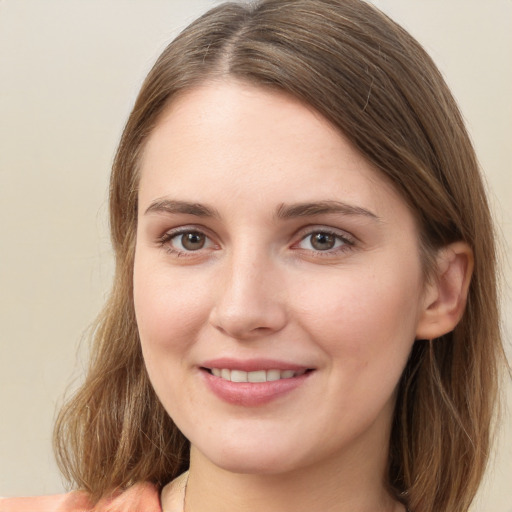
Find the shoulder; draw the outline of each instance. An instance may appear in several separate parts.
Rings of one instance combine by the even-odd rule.
[[[126,512],[162,512],[158,489],[151,483],[144,482],[137,484],[122,492],[118,492],[108,497],[102,499],[94,506],[86,492],[72,492],[67,494],[24,498],[8,498],[0,499],[0,512]]]
[[[0,499],[0,512],[84,512],[92,509],[91,504],[86,493],[82,492],[73,492],[66,494],[55,495],[49,496],[6,498]]]

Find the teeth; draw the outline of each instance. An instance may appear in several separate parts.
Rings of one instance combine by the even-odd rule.
[[[247,372],[248,380],[250,382],[266,382],[267,378],[265,369],[260,371]]]
[[[268,381],[272,381],[279,380],[281,377],[281,372],[278,370],[267,370],[266,375],[266,380]]]
[[[239,370],[235,370],[212,368],[211,373],[217,377],[234,382],[249,382],[254,383],[272,381],[296,377],[304,374],[306,370],[297,371],[289,370],[280,370],[276,369],[252,371],[253,372],[247,372]]]
[[[230,380],[233,382],[247,382],[248,380],[248,372],[237,370],[231,370],[231,376]],[[223,369],[221,375],[224,377],[223,373],[224,371]]]

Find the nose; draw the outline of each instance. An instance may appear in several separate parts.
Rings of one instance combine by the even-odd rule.
[[[245,254],[233,255],[225,262],[218,278],[219,288],[216,295],[217,299],[211,311],[209,321],[216,329],[233,338],[240,340],[248,340],[269,335],[279,331],[287,324],[286,291],[282,286],[283,280],[282,271],[268,258],[245,252]]]

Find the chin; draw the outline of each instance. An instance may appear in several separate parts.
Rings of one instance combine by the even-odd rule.
[[[241,456],[231,456],[229,457],[219,457],[210,459],[213,464],[226,471],[239,474],[266,475],[272,475],[286,473],[296,468],[291,463],[283,464],[283,460],[278,460],[274,457],[263,457],[259,456],[255,457]]]
[[[241,443],[239,439],[237,443],[231,443],[227,442],[223,443],[217,442],[213,448],[209,447],[193,446],[193,448],[201,458],[205,457],[214,465],[226,471],[241,474],[254,474],[267,475],[285,473],[296,469],[300,463],[297,456],[296,448],[292,450],[292,446],[288,449],[280,442],[278,447],[271,442],[267,443],[255,442]],[[222,450],[217,448],[222,445]],[[295,457],[290,457],[291,453]]]
[[[286,468],[278,467],[276,463],[268,460],[245,460],[233,458],[228,459],[226,458],[219,458],[219,460],[210,461],[218,467],[228,472],[240,474],[265,475],[269,475],[279,473],[286,472]]]

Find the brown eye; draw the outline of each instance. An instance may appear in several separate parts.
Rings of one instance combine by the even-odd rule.
[[[318,232],[310,235],[310,241],[311,245],[315,250],[322,251],[329,250],[335,247],[336,241],[336,237],[330,233],[326,233]]]
[[[214,250],[218,250],[219,248],[208,235],[201,231],[197,230],[192,227],[191,229],[182,229],[171,230],[158,239],[158,245],[166,250],[170,254],[177,256],[192,256],[194,252],[199,256],[204,256]]]
[[[298,248],[318,253],[324,252],[327,255],[334,255],[351,248],[354,244],[348,236],[329,231],[317,230],[319,231],[311,231],[299,241]]]
[[[190,251],[194,251],[202,249],[205,245],[206,240],[206,236],[204,234],[197,232],[190,232],[179,235],[181,244],[184,249]]]

